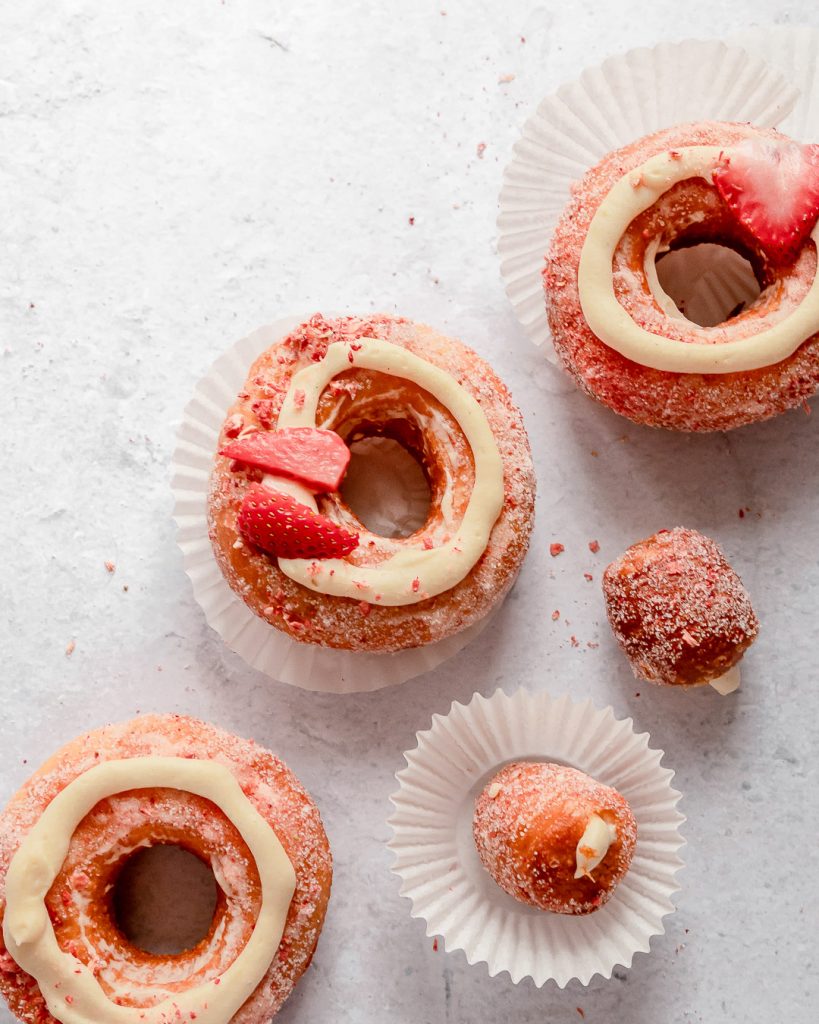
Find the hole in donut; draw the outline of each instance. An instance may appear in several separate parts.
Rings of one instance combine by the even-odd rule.
[[[703,327],[717,326],[737,315],[759,296],[761,288],[751,264],[741,253],[728,246],[710,242],[672,249],[656,258],[656,272],[660,288],[686,319]],[[662,302],[663,296],[655,296]]]
[[[176,955],[193,948],[208,935],[217,905],[218,887],[210,867],[194,854],[176,845],[157,845],[136,851],[124,864],[117,877],[112,896],[113,917],[118,928],[130,943],[145,952],[156,955]]]
[[[391,437],[373,436],[354,441],[350,445],[351,461],[341,489],[342,498],[364,526],[373,533],[390,538],[408,537],[424,526],[430,511],[430,488],[421,465],[408,449]]]

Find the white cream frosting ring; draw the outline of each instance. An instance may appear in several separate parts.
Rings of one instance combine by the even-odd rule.
[[[731,151],[729,147],[693,146],[662,152],[625,174],[606,195],[592,218],[582,249],[578,273],[578,289],[583,314],[590,329],[602,342],[625,357],[643,366],[666,372],[720,374],[748,371],[771,366],[789,357],[809,338],[819,331],[819,274],[815,275],[807,294],[785,318],[753,335],[735,340],[719,341],[714,331],[730,332],[730,324],[711,329],[690,324],[691,341],[679,341],[650,332],[639,325],[619,302],[615,293],[612,262],[617,246],[631,222],[678,182],[698,176],[710,180],[713,171]],[[819,226],[818,222],[809,236],[819,252]]]
[[[183,1019],[197,1020],[198,1024],[227,1024],[265,976],[278,948],[296,885],[296,873],[272,827],[253,806],[228,768],[215,762],[183,758],[150,756],[102,762],[77,777],[49,803],[12,858],[6,877],[6,905],[2,931],[7,948],[15,962],[36,980],[50,1013],[63,1024],[164,1024]],[[233,822],[252,854],[260,877],[262,901],[259,915],[247,944],[222,976],[149,1007],[130,1007],[112,1003],[89,968],[72,955],[60,949],[44,900],[65,858],[74,831],[86,814],[102,799],[131,789],[161,787],[183,790],[212,801]]]
[[[504,498],[503,462],[492,429],[479,403],[448,372],[396,345],[373,338],[360,338],[353,343],[339,342],[331,344],[322,360],[293,374],[278,420],[278,428],[315,426],[318,402],[324,389],[336,375],[352,368],[370,369],[403,378],[421,386],[445,406],[457,421],[472,450],[475,474],[471,496],[455,536],[444,544],[429,549],[404,547],[375,566],[359,566],[345,559],[279,559],[279,569],[299,584],[318,593],[367,601],[386,606],[403,606],[421,602],[451,589],[464,579],[486,550],[493,527],[502,510]],[[301,499],[315,512],[319,510],[314,497],[304,492]]]

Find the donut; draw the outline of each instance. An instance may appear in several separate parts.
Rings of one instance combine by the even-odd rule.
[[[246,382],[221,429],[207,506],[213,554],[228,584],[255,614],[298,641],[331,648],[375,652],[395,651],[436,642],[477,622],[502,600],[516,578],[528,546],[533,520],[535,482],[529,443],[522,419],[505,386],[486,363],[466,346],[423,325],[392,316],[326,318],[317,314],[263,352],[251,367]],[[430,489],[430,511],[422,527],[406,537],[384,537],[367,530],[339,492],[353,442],[372,437],[387,437],[404,446],[422,467]]]
[[[738,688],[740,680],[738,663],[758,634],[759,624],[746,589],[716,542],[694,530],[680,527],[661,531],[634,545],[605,569],[602,583],[608,619],[616,640],[628,658],[636,678],[672,686],[695,686],[711,683],[724,694]]]
[[[707,122],[681,125],[652,134],[607,155],[577,183],[555,230],[543,272],[550,330],[560,360],[584,392],[635,423],[690,432],[726,430],[775,416],[805,403],[819,384],[819,286],[816,243],[819,236],[819,146],[801,146],[780,133],[746,124]],[[716,326],[702,327],[686,318],[659,284],[655,260],[666,252],[710,242],[734,250],[749,261],[761,289],[759,296]]]
[[[591,913],[607,903],[629,868],[637,840],[637,826],[629,804],[621,794],[573,767],[545,762],[518,762],[509,764],[496,773],[477,798],[473,821],[473,836],[481,862],[496,883],[518,901],[556,914],[582,915]]]
[[[260,746],[195,719],[171,715],[147,715],[132,721],[99,729],[75,739],[50,758],[13,797],[0,818],[0,989],[15,1017],[29,1024],[155,1024],[196,1020],[198,1024],[262,1024],[275,1015],[312,960],[324,919],[333,875],[330,850],[317,808],[298,780],[279,759]],[[218,885],[216,909],[207,935],[192,948],[171,956],[148,953],[129,940],[119,926],[112,898],[120,873],[138,851],[157,845],[177,845],[210,866]]]

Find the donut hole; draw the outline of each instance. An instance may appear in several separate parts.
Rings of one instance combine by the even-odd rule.
[[[341,488],[342,499],[365,527],[372,533],[388,538],[408,537],[423,527],[430,515],[431,495],[428,481],[421,464],[411,450],[395,438],[381,435],[359,438],[350,443],[351,461]]]
[[[758,298],[762,289],[751,262],[740,252],[730,246],[714,242],[702,243],[678,247],[657,256],[655,263],[657,280],[663,295],[655,296],[661,303],[664,296],[671,300],[679,313],[688,320],[702,327],[714,327],[726,322],[739,314]]]
[[[178,955],[197,946],[209,934],[218,902],[219,888],[210,866],[188,850],[176,845],[161,844],[137,850],[126,860],[117,877],[112,894],[112,914],[118,929],[130,944],[147,953],[155,955]]]

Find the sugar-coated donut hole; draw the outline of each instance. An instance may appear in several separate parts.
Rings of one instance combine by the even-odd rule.
[[[360,423],[347,433],[346,439],[351,452],[351,460],[340,491],[343,501],[364,526],[374,534],[390,538],[405,538],[423,528],[430,514],[432,494],[423,463],[422,439],[418,426],[409,420],[399,421],[394,420],[382,424]]]
[[[116,927],[130,944],[145,952],[157,955],[174,956],[194,948],[209,935],[217,908],[221,891],[209,865],[193,853],[178,845],[160,844],[136,850],[127,858],[120,869],[111,893],[111,913]]]
[[[658,255],[655,262],[658,280],[662,289],[686,318],[702,327],[713,327],[726,322],[753,302],[761,294],[761,286],[750,261],[739,251],[731,246],[717,242],[702,242],[694,245],[674,248]]]

